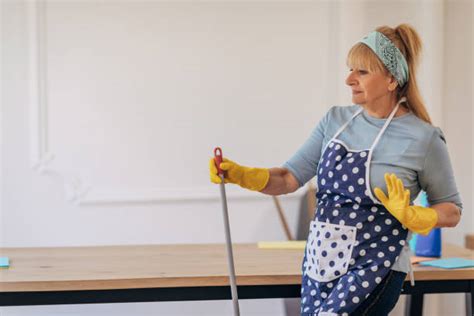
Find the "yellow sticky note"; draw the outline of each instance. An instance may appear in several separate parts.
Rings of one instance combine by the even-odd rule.
[[[295,241],[262,241],[257,243],[258,247],[258,248],[265,249],[300,249],[304,250],[305,249],[306,241],[304,240],[297,240]]]

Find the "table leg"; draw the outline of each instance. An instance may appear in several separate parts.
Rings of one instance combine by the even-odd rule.
[[[471,314],[472,309],[471,308],[471,295],[473,294],[469,293],[466,293],[465,296],[465,314],[466,316],[470,316]]]
[[[466,316],[472,316],[474,311],[474,281],[471,281],[470,284],[470,293],[466,293],[465,295],[466,299],[465,298],[466,304]]]
[[[423,300],[424,298],[423,294],[414,294],[410,295],[407,295],[406,303],[405,308],[405,316],[422,316],[423,312]]]

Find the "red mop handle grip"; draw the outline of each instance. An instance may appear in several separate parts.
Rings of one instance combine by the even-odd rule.
[[[214,159],[217,170],[218,168],[218,173],[219,175],[223,175],[224,171],[221,169],[220,168],[220,164],[223,160],[222,151],[220,147],[216,147],[214,150]]]

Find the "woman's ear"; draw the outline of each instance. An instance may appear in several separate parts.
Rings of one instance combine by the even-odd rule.
[[[390,76],[388,88],[389,91],[392,92],[397,88],[398,84],[397,80],[392,76]]]

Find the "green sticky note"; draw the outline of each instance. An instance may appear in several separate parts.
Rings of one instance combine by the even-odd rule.
[[[474,267],[474,260],[472,260],[461,258],[444,258],[442,259],[427,261],[420,262],[420,265],[437,267],[447,269],[466,268],[470,267]]]
[[[7,257],[0,257],[0,268],[5,268],[9,267],[9,258]]]

